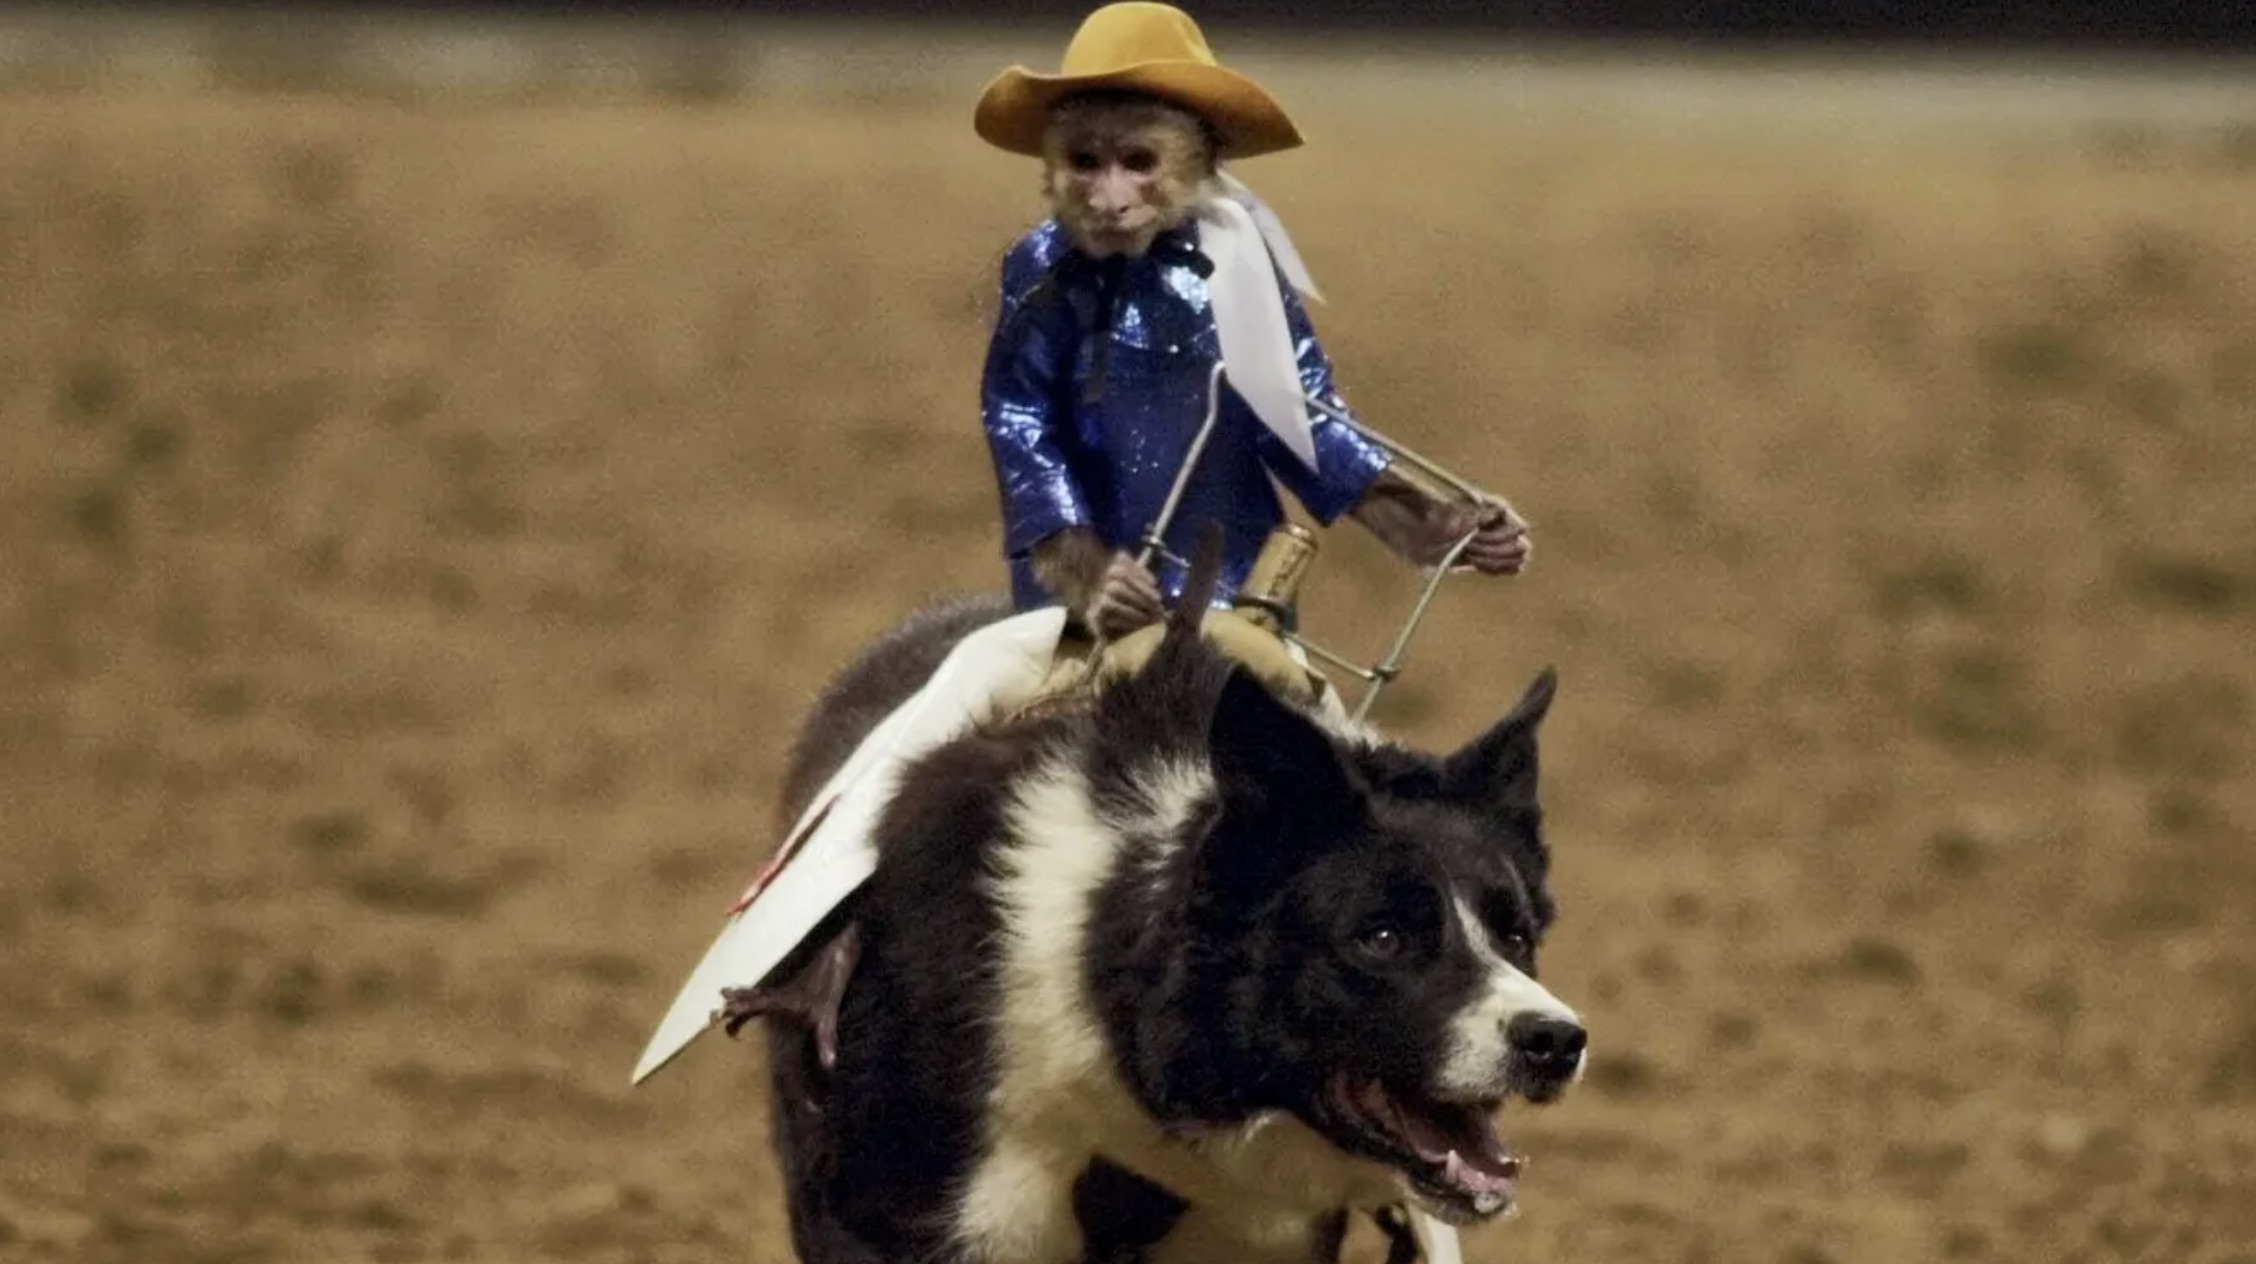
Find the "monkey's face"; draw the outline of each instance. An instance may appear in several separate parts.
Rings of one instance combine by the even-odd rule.
[[[1165,103],[1143,98],[1101,98],[1070,101],[1058,107],[1046,132],[1044,150],[1044,191],[1051,211],[1085,254],[1095,257],[1142,255],[1157,236],[1188,221],[1203,183],[1214,174],[1212,147],[1197,117]]]

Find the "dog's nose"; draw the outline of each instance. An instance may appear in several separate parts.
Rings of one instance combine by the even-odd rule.
[[[1552,1074],[1562,1074],[1570,1071],[1577,1065],[1587,1046],[1587,1032],[1580,1024],[1570,1019],[1540,1013],[1522,1013],[1511,1019],[1506,1028],[1506,1036],[1510,1046],[1539,1071]]]

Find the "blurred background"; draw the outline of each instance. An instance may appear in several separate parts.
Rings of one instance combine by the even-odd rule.
[[[640,1090],[625,1086],[634,1057],[768,845],[784,742],[826,675],[925,596],[1003,582],[975,392],[1001,250],[1040,215],[1033,167],[971,137],[970,102],[1003,65],[1055,66],[1081,5],[867,5],[650,7],[582,3],[443,9],[12,8],[0,17],[0,1205],[0,1258],[55,1261],[788,1260],[755,1051],[713,1037]],[[1314,312],[1349,396],[1372,423],[1511,497],[1536,524],[1537,564],[1518,581],[1451,583],[1376,718],[1421,744],[1453,744],[1495,717],[1543,663],[1563,672],[1545,747],[1561,921],[1545,976],[1593,1022],[1597,1056],[1583,1092],[1510,1128],[1533,1163],[1522,1217],[1468,1238],[1475,1260],[2256,1261],[2256,779],[2256,212],[2256,75],[2248,5],[1352,3],[1196,6],[1219,55],[1272,87],[1312,142],[1239,171],[1279,207],[1331,301]],[[1352,528],[1329,535],[1307,593],[1311,628],[1342,648],[1377,653],[1416,585]]]

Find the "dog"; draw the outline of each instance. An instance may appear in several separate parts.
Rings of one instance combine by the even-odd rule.
[[[1548,1104],[1580,1077],[1587,1036],[1578,1015],[1537,981],[1537,955],[1555,914],[1538,789],[1537,735],[1557,682],[1546,668],[1501,720],[1450,755],[1427,754],[1283,700],[1199,634],[1214,571],[1203,551],[1158,648],[1141,671],[973,728],[908,765],[877,824],[878,870],[836,917],[853,921],[859,946],[824,1050],[805,1027],[767,1024],[773,1129],[798,1256],[806,1264],[1168,1264],[1196,1259],[1321,1262],[1338,1249],[1347,1216],[1410,1204],[1451,1225],[1489,1221],[1513,1207],[1521,1163],[1496,1133],[1493,1116],[1509,1099]],[[864,652],[815,703],[786,773],[787,820],[878,718],[917,687],[959,637],[1010,610],[1000,601],[970,600],[924,611]]]

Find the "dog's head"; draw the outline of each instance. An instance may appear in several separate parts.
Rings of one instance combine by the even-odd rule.
[[[1391,1170],[1439,1216],[1462,1223],[1498,1215],[1512,1205],[1520,1164],[1495,1131],[1494,1116],[1509,1099],[1550,1103],[1581,1075],[1586,1035],[1576,1014],[1537,982],[1537,954],[1554,915],[1538,785],[1537,733],[1552,701],[1556,676],[1545,670],[1501,720],[1455,752],[1440,756],[1334,731],[1204,645],[1199,629],[1219,547],[1210,529],[1167,634],[1148,667],[1108,701],[1098,723],[1110,749],[1202,763],[1212,779],[1184,810],[1158,814],[1168,837],[1146,855],[1179,908],[1147,908],[1132,920],[1131,939],[1162,925],[1188,932],[1135,969],[1100,971],[1100,990],[1116,993],[1125,1068],[1150,1107],[1175,1124],[1228,1126],[1264,1113],[1289,1113],[1345,1153]]]
[[[1586,1035],[1577,1015],[1536,981],[1538,951],[1554,916],[1537,783],[1537,731],[1551,701],[1556,678],[1546,670],[1500,722],[1453,754],[1441,757],[1341,739],[1237,671],[1220,691],[1208,735],[1218,806],[1198,845],[1198,936],[1237,983],[1229,1026],[1240,1066],[1258,1068],[1268,1108],[1290,1111],[1341,1149],[1394,1168],[1436,1213],[1452,1220],[1486,1219],[1511,1206],[1520,1164],[1495,1131],[1493,1116],[1509,1098],[1552,1102],[1580,1075]]]

